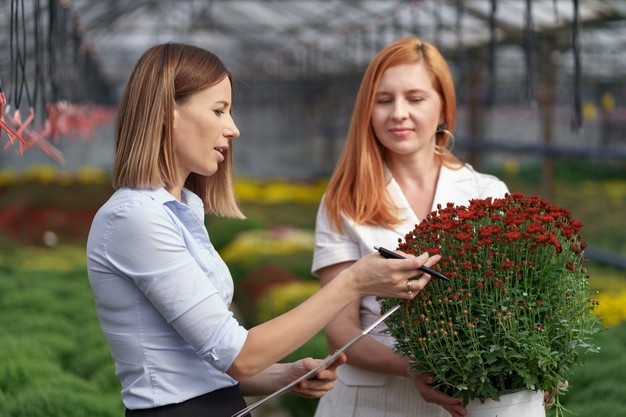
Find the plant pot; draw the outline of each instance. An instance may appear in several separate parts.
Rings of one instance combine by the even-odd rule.
[[[484,402],[477,400],[470,401],[466,408],[468,412],[466,417],[546,417],[543,392],[527,390],[523,390],[509,394],[501,395],[499,401],[489,399]]]

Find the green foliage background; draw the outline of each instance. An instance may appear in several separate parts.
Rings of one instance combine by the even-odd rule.
[[[81,416],[104,417],[123,416],[123,409],[120,399],[120,385],[115,376],[111,356],[98,324],[84,262],[84,248],[76,246],[50,249],[3,248],[0,287],[0,417],[30,417]],[[37,265],[36,258],[51,256],[47,265]],[[57,255],[62,261],[55,262]]]

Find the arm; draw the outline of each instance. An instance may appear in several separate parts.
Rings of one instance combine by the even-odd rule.
[[[249,331],[245,344],[227,372],[232,377],[239,380],[246,379],[268,367],[301,346],[318,332],[348,305],[367,295],[374,295],[407,299],[412,298],[406,291],[406,281],[416,275],[416,269],[423,264],[431,267],[441,258],[437,255],[430,257],[426,254],[417,257],[409,256],[405,259],[389,262],[375,253],[366,256],[342,271],[330,282],[307,300],[292,310],[267,322],[254,327]],[[423,276],[413,282],[413,288],[416,293],[429,282],[430,277]]]

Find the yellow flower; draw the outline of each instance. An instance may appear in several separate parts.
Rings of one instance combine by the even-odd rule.
[[[9,185],[18,181],[18,173],[14,170],[6,169],[2,169],[4,170],[0,170],[0,187],[3,186]]]
[[[220,251],[220,254],[226,263],[235,262],[245,262],[257,258],[272,255],[280,255],[292,253],[305,250],[312,251],[314,243],[314,237],[311,231],[285,227],[281,228],[266,230],[253,230],[239,233],[231,242]]]
[[[626,320],[626,291],[622,291],[621,293],[613,293],[609,292],[605,293],[600,293],[597,297],[599,304],[597,308],[596,315],[602,319],[602,323],[607,326],[612,326]]]
[[[300,203],[318,203],[327,185],[327,180],[323,180],[313,183],[302,183],[278,179],[261,181],[257,180],[240,179],[235,182],[235,190],[236,194],[240,200],[245,201],[259,202],[265,204]]]
[[[94,167],[82,167],[77,170],[76,177],[77,181],[82,184],[104,184],[110,182],[109,176],[106,171],[100,168]]]
[[[57,175],[57,170],[53,166],[47,165],[33,165],[24,172],[24,179],[27,181],[33,182],[50,183],[54,181]]]

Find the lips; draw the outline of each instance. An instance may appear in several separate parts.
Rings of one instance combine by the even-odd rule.
[[[396,136],[401,137],[407,136],[413,132],[412,128],[397,127],[395,128],[390,128],[389,131],[392,135]]]
[[[221,157],[221,161],[225,160],[224,159],[224,153],[227,151],[228,147],[216,147],[212,149],[216,150],[219,153]]]

